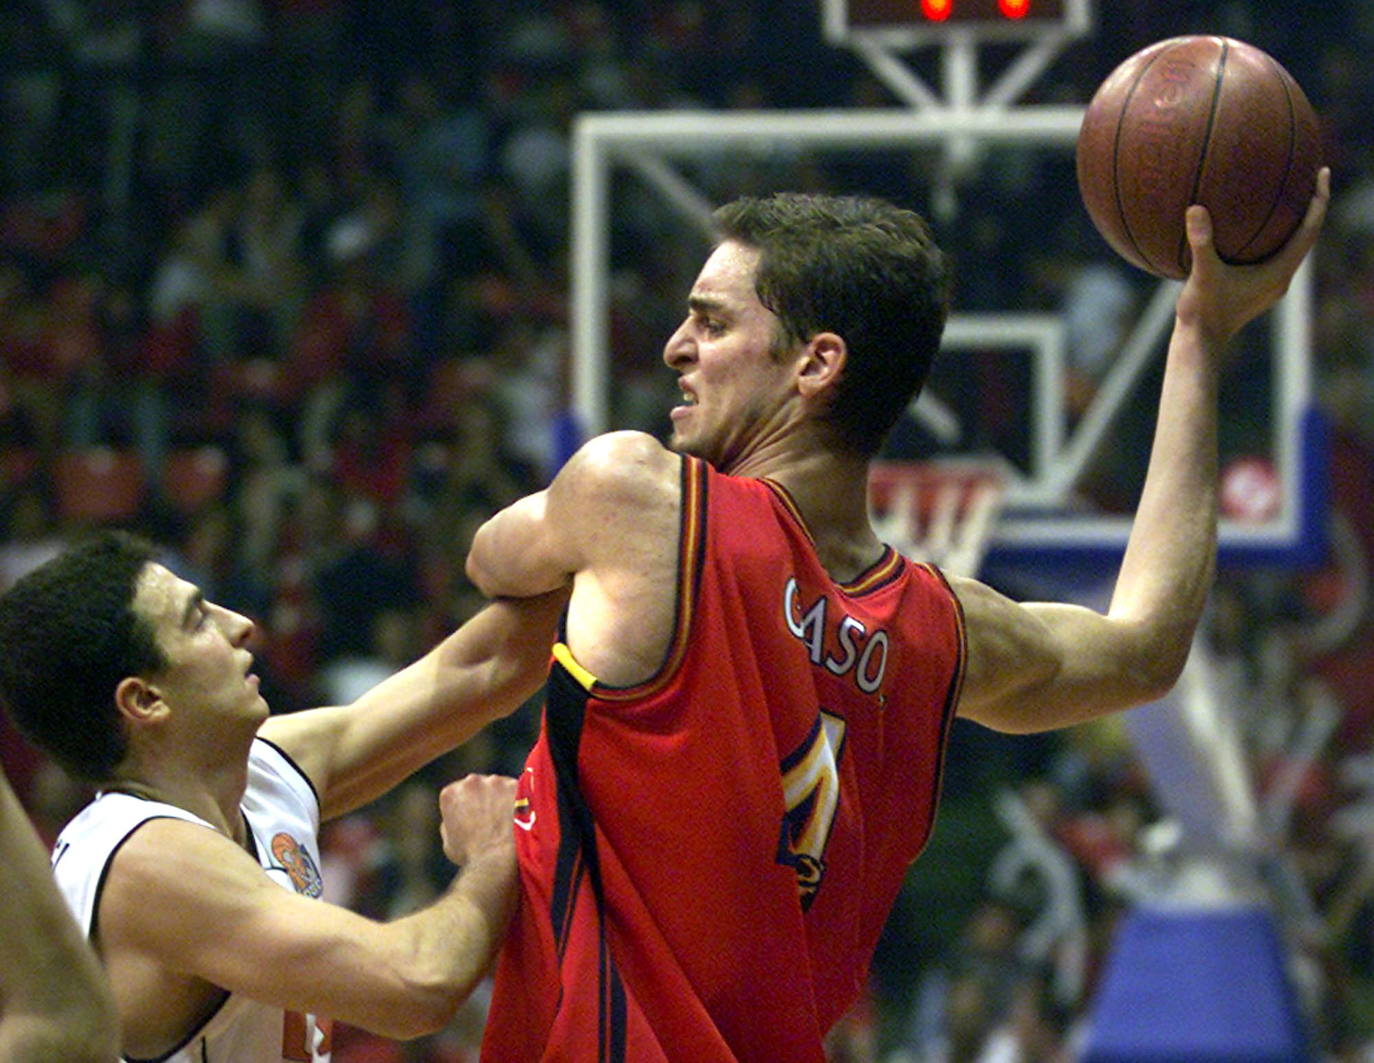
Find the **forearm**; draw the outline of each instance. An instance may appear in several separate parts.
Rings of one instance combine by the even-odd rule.
[[[366,693],[355,705],[281,716],[268,721],[262,732],[289,751],[312,777],[322,795],[322,817],[331,819],[376,798],[429,762],[457,747],[489,722],[515,710],[539,690],[547,676],[550,652],[568,592],[562,590],[535,598],[492,602],[417,662]]]
[[[360,1010],[351,1021],[385,1035],[406,1039],[441,1029],[488,973],[513,913],[517,884],[514,844],[488,850],[465,865],[441,898],[421,911],[385,926],[396,950],[403,958],[396,967],[397,978],[388,981],[394,994],[370,993],[358,1001]]]
[[[1142,642],[1138,656],[1143,666],[1158,670],[1169,686],[1183,666],[1214,575],[1217,533],[1217,368],[1223,350],[1194,326],[1178,324],[1171,341],[1148,472],[1108,613],[1110,618],[1128,624],[1127,633]]]
[[[501,845],[471,859],[458,873],[444,898],[450,934],[425,933],[421,947],[443,971],[443,980],[455,995],[454,1007],[466,998],[487,973],[504,937],[514,910],[518,887],[518,875],[513,839],[511,844]]]
[[[489,970],[512,912],[517,880],[513,843],[489,848],[462,868],[446,891],[427,907],[391,922],[381,922],[342,911],[321,911],[304,917],[318,920],[326,932],[292,943],[289,962],[265,965],[244,955],[226,955],[226,946],[219,945],[214,962],[227,965],[227,971],[216,975],[203,963],[195,965],[212,982],[290,1010],[321,1014],[395,1040],[411,1040],[443,1029]],[[278,939],[294,932],[283,923]]]

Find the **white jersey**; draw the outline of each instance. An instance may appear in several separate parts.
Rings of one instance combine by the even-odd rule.
[[[254,854],[271,879],[296,892],[318,898],[322,890],[318,836],[320,818],[318,798],[307,778],[282,750],[259,738],[251,747],[247,788],[241,806]],[[265,1005],[236,994],[227,994],[209,1019],[186,1034],[175,1050],[159,1058],[159,1063],[269,1063],[273,1061],[329,1063],[329,1021]],[[102,792],[63,828],[53,852],[53,871],[60,890],[86,934],[94,938],[101,886],[113,856],[132,833],[150,819],[172,817],[214,828],[199,817],[179,807],[118,792]]]

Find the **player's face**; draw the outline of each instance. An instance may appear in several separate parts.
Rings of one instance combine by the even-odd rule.
[[[783,429],[794,412],[787,402],[792,393],[793,360],[773,355],[779,330],[776,316],[759,301],[754,284],[758,250],[729,240],[716,248],[699,273],[688,298],[689,314],[665,344],[664,362],[678,373],[683,402],[671,410],[673,449],[703,458],[724,471],[733,471],[742,460]]]
[[[253,657],[246,645],[255,627],[250,619],[206,600],[198,588],[157,563],[146,566],[137,585],[134,608],[151,621],[159,644],[167,658],[167,666],[147,681],[170,706],[192,706],[197,713],[203,707],[215,714],[260,722],[267,714],[267,707],[260,693],[258,677],[251,672]]]

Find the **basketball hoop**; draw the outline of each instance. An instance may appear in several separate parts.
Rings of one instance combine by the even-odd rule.
[[[886,461],[872,463],[869,481],[870,517],[879,538],[913,561],[930,563],[951,575],[973,577],[979,572],[1004,495],[1004,478],[997,464],[982,460]]]

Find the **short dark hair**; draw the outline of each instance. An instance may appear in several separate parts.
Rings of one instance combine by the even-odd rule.
[[[951,273],[946,256],[937,246],[927,222],[915,212],[877,198],[780,192],[767,197],[744,197],[718,208],[713,215],[719,236],[759,250],[755,284],[759,300],[778,317],[786,342],[803,342],[821,331],[833,331],[844,339],[848,350],[846,369],[826,416],[840,443],[866,456],[875,455],[904,410],[924,385],[938,350],[950,303]]]
[[[140,576],[158,552],[148,540],[119,531],[105,531],[79,543],[20,578],[0,599],[0,701],[21,732],[76,777],[93,783],[108,780],[127,752],[127,738],[113,698],[118,682],[131,675],[146,675],[166,666],[151,623],[132,609]]]

